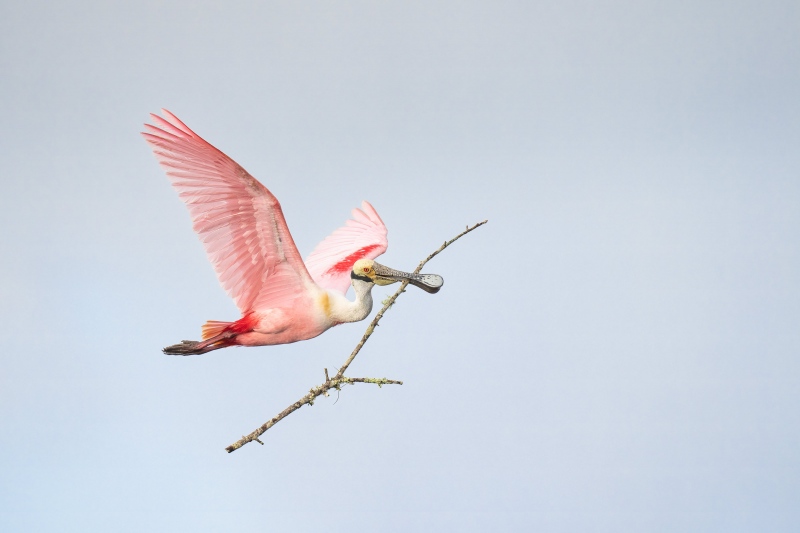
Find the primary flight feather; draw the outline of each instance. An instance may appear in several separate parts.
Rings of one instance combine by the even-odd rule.
[[[166,354],[181,355],[198,354],[229,346],[257,346],[290,343],[315,337],[335,325],[363,320],[372,309],[371,290],[375,284],[384,285],[404,280],[431,293],[438,292],[444,281],[439,275],[411,274],[384,267],[373,260],[387,250],[387,229],[375,209],[366,201],[352,212],[352,219],[323,240],[303,262],[290,233],[277,198],[237,163],[195,133],[169,111],[162,109],[163,117],[151,113],[152,124],[146,124],[144,136],[179,195],[188,207],[193,225],[222,286],[240,309],[242,317],[235,322],[208,321],[202,328],[202,341],[185,341],[163,349]],[[352,284],[356,300],[349,301],[344,295]]]

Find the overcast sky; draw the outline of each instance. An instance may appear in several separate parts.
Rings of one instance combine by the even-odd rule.
[[[585,2],[239,2],[235,1],[13,2],[0,3],[0,149],[3,191],[0,195],[0,529],[11,532],[312,531],[800,531],[800,40],[800,3],[795,1]],[[228,349],[186,358],[164,356],[161,347],[198,336],[202,322],[238,319],[238,311],[220,287],[182,205],[139,133],[149,114],[165,107],[259,178],[278,198],[303,256],[366,198],[390,228],[386,265],[408,270],[445,240],[483,218],[490,223],[456,243],[425,269],[443,275],[446,285],[436,296],[408,289],[350,368],[349,375],[403,379],[402,387],[354,386],[292,414],[255,443],[229,455],[223,448],[278,413],[344,361],[367,324],[343,325],[313,340],[287,346]]]

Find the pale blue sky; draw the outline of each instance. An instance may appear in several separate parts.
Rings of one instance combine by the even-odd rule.
[[[3,2],[0,6],[0,153],[2,160],[0,295],[0,528],[4,531],[332,531],[798,531],[800,521],[800,3],[765,1],[709,2]],[[305,255],[365,198],[374,204],[391,231],[385,263],[406,270],[466,225],[488,218],[491,222],[432,262],[429,270],[445,276],[445,287],[436,296],[410,290],[392,309],[349,373],[402,379],[403,387],[354,387],[292,415],[254,444],[228,456],[223,448],[284,408],[345,359],[366,324],[341,326],[311,341],[287,346],[226,350],[189,358],[164,357],[160,347],[197,335],[204,320],[237,318],[191,229],[188,214],[138,133],[151,112],[166,107],[259,178],[280,199],[297,244]]]

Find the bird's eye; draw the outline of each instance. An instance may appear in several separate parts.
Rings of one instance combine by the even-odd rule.
[[[363,272],[367,273],[369,272],[369,268],[363,268]]]

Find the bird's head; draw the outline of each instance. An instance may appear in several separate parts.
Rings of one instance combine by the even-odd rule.
[[[360,259],[354,263],[351,273],[351,279],[381,285],[386,285],[407,280],[411,284],[420,288],[430,293],[435,293],[439,291],[443,284],[443,277],[433,274],[414,274],[395,270],[380,264],[370,259]]]

